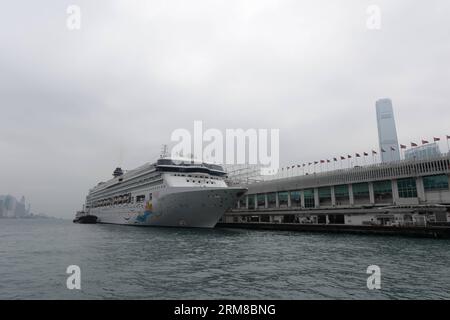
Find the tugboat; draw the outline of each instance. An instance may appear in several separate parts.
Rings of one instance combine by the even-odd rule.
[[[93,224],[97,223],[97,217],[93,215],[89,215],[87,212],[83,211],[78,211],[76,214],[75,218],[73,221],[74,223],[87,224]]]

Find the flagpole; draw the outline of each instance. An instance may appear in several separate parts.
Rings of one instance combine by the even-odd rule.
[[[449,140],[449,136],[446,136],[447,148],[448,149],[447,153],[450,153]]]

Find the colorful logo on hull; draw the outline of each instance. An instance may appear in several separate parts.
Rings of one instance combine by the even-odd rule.
[[[155,216],[153,210],[152,202],[151,201],[147,201],[145,208],[143,213],[138,215],[136,218],[135,222],[138,223],[143,223],[147,222],[148,218],[151,216]],[[160,215],[155,215],[158,216]]]

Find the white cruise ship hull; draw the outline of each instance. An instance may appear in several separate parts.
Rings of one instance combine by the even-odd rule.
[[[238,199],[247,190],[244,188],[234,188],[230,187],[210,188],[201,187],[195,188],[172,187],[161,191],[152,201],[149,208],[149,203],[127,204],[111,207],[104,207],[91,209],[90,214],[97,216],[97,223],[102,223],[126,225],[182,227],[213,228],[226,211],[234,206]]]

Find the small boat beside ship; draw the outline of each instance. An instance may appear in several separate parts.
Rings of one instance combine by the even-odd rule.
[[[74,223],[87,224],[93,224],[97,223],[97,217],[93,215],[91,215],[84,211],[78,211],[76,214],[75,218],[73,221]]]

